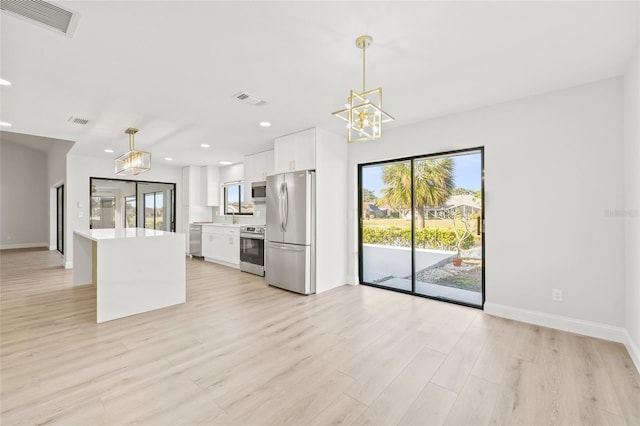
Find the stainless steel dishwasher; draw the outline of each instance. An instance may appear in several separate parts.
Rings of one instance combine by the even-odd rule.
[[[189,239],[190,241],[189,246],[190,249],[188,253],[192,256],[198,257],[202,257],[202,225],[196,224],[190,224]]]

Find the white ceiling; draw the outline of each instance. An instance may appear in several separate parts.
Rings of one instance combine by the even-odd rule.
[[[367,51],[367,88],[384,87],[384,109],[397,118],[386,129],[477,107],[577,85],[622,74],[637,40],[639,2],[284,2],[142,1],[138,2],[60,1],[61,5],[82,14],[73,38],[62,35],[1,12],[1,77],[13,83],[2,87],[1,121],[12,123],[11,132],[77,142],[72,151],[78,154],[112,158],[128,149],[127,127],[139,127],[135,147],[153,152],[154,162],[165,162],[164,157],[173,157],[175,165],[217,164],[218,160],[242,161],[242,156],[271,148],[274,137],[317,125],[344,134],[344,123],[329,114],[343,106],[350,88],[361,90],[361,51],[355,47],[356,36],[372,34],[374,43]],[[241,89],[266,100],[269,104],[258,107],[241,103],[231,97]],[[85,126],[67,122],[71,116],[89,119]],[[274,124],[267,129],[258,126],[263,119]],[[114,149],[116,154],[105,154],[104,148]],[[211,144],[209,149],[199,148],[201,143]]]

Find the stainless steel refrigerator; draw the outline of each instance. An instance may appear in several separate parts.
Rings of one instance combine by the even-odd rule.
[[[312,294],[316,292],[315,276],[315,171],[299,171],[280,174],[267,177],[266,204],[266,256],[265,275],[267,284],[302,294]]]

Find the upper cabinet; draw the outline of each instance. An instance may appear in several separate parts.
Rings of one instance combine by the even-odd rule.
[[[251,184],[254,182],[266,181],[266,177],[270,174],[273,174],[273,157],[274,151],[272,150],[262,152],[250,155],[244,156],[244,185],[245,201],[251,201]]]
[[[220,172],[217,166],[208,165],[201,167],[201,201],[204,206],[218,206],[220,203],[220,181],[219,176]]]
[[[312,170],[316,169],[316,129],[313,128],[302,131],[274,139],[274,174],[300,170]]]
[[[201,205],[201,173],[200,168],[193,166],[187,166],[182,168],[182,184],[183,188],[182,195],[182,202],[183,206]]]

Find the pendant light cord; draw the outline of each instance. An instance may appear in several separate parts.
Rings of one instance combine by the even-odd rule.
[[[366,44],[363,44],[362,48],[363,52],[363,88],[362,92],[364,93],[366,90],[365,80],[366,72],[365,61],[366,59],[365,54],[366,48]]]

